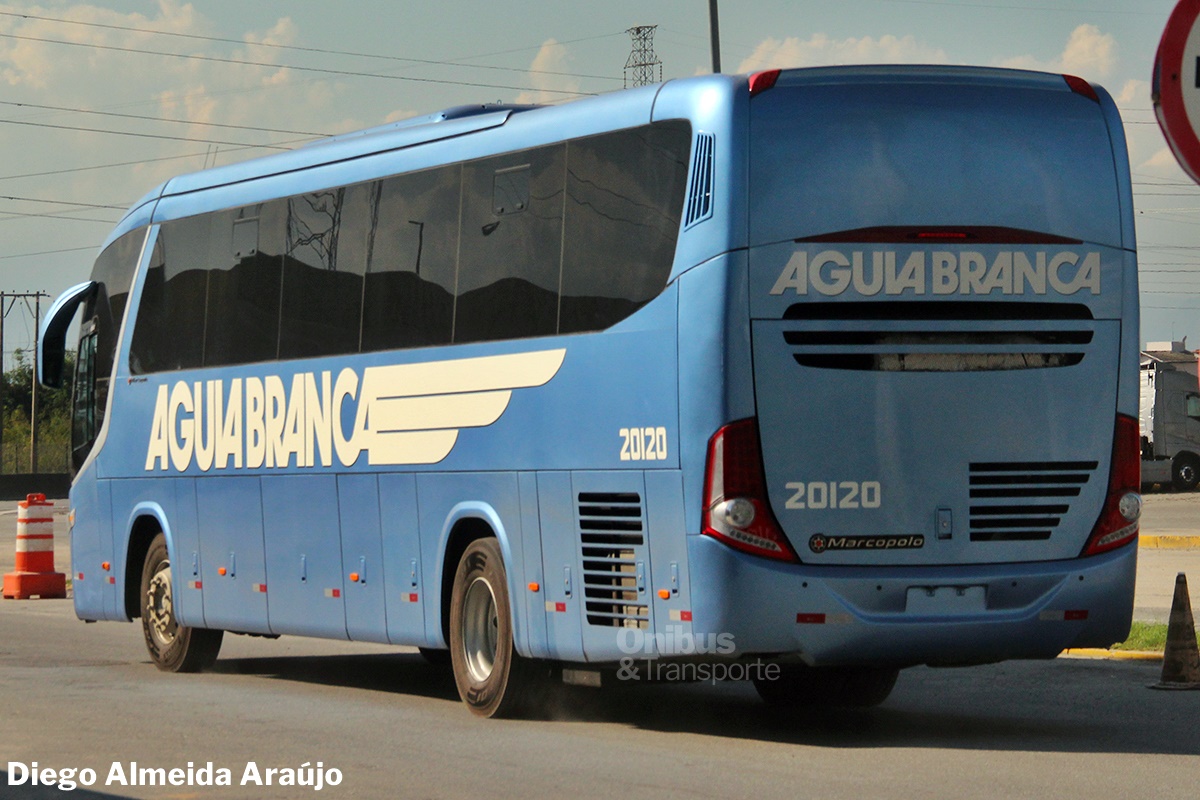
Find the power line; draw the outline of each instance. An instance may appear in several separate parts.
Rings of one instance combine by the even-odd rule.
[[[269,128],[188,120],[157,117],[146,115],[138,115],[87,109],[45,105],[7,101],[0,101],[0,105],[61,112],[99,115],[127,119],[225,128],[258,132],[287,134],[308,137],[325,137],[331,134],[325,133]]]
[[[24,41],[33,41],[75,47],[82,47],[92,50],[102,50],[235,65],[260,67],[278,70],[286,69],[344,77],[364,77],[437,84],[499,89],[522,92],[536,90],[532,87],[525,87],[431,78],[426,78],[388,74],[302,66],[200,55],[175,53],[92,43],[74,42],[47,38],[5,33],[0,33],[0,37]],[[540,89],[539,91],[575,96],[597,94],[592,92],[552,89]]]
[[[616,81],[616,77],[478,64],[466,64],[462,62],[411,58],[391,55],[340,50],[263,42],[254,42],[224,37],[216,37],[127,26],[71,20],[13,12],[0,11],[0,16],[5,16],[112,30],[167,36],[195,40],[318,54],[358,57],[424,65],[468,67],[467,68],[569,77]],[[622,33],[612,33],[571,40],[559,44],[573,43],[617,36]],[[506,51],[497,54],[509,53],[541,48],[540,46]]]
[[[292,149],[282,145],[268,144],[251,144],[240,142],[230,142],[189,137],[174,136],[163,134],[153,134],[74,126],[62,125],[24,120],[0,120],[0,124],[45,128],[49,129],[128,136],[153,139],[222,145],[243,148],[261,148],[279,150],[287,150]]]
[[[102,209],[125,210],[129,204],[120,205],[96,204],[50,200],[35,198],[21,197],[0,195],[0,200],[5,200],[51,204],[70,206],[81,208],[93,208]]]

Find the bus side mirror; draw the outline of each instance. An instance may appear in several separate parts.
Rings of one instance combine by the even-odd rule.
[[[94,280],[76,285],[57,298],[48,312],[40,332],[37,362],[36,366],[39,383],[48,388],[55,388],[61,386],[65,351],[66,333],[73,319],[78,305],[89,296],[96,286]]]

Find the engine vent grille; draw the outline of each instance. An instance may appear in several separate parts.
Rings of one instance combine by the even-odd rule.
[[[712,216],[713,200],[714,161],[715,137],[711,134],[702,133],[697,135],[692,168],[692,176],[689,188],[689,199],[684,225],[685,229]]]
[[[642,571],[645,525],[641,496],[636,493],[579,493],[578,507],[586,616],[589,625],[645,629],[649,627],[649,608],[645,601],[644,575]]]
[[[979,462],[969,464],[969,495],[971,500],[969,525],[970,541],[1035,541],[1049,539],[1069,510],[1071,498],[1077,498],[1099,465],[1094,461],[1061,461],[1057,462]]]

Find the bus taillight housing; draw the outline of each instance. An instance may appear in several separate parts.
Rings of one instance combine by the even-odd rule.
[[[709,440],[705,475],[702,532],[732,547],[758,556],[791,562],[799,561],[769,506],[756,418],[751,418],[731,423],[719,429]]]
[[[1082,555],[1094,555],[1116,549],[1137,538],[1142,504],[1140,493],[1140,445],[1138,420],[1124,415],[1117,415],[1108,489],[1105,504]]]

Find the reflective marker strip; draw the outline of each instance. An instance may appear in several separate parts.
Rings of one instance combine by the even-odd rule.
[[[671,621],[683,621],[692,622],[692,612],[688,610],[669,610],[669,617]]]
[[[116,585],[116,581],[114,576],[109,576],[107,582],[112,585]]]
[[[559,602],[547,601],[545,604],[545,608],[547,612],[561,613],[566,611],[566,602]]]
[[[194,580],[189,582],[189,588],[196,589],[202,589],[202,582],[198,580]]]
[[[848,624],[854,621],[853,615],[847,614],[804,613],[797,613],[796,618],[796,624]]]
[[[1039,621],[1083,621],[1088,619],[1089,615],[1089,610],[1048,610],[1040,612],[1039,617]]]
[[[254,584],[252,589],[256,592],[261,593],[267,593],[267,584]]]
[[[332,588],[330,589],[324,589],[324,596],[327,598],[341,598],[341,589]]]
[[[16,552],[40,552],[53,551],[54,547],[54,537],[52,533],[49,534],[18,534],[16,540]]]
[[[417,593],[403,593],[400,598],[402,602],[414,603],[418,602],[419,597]]]

